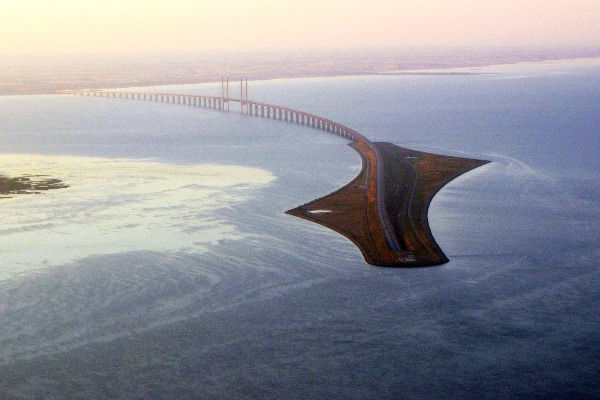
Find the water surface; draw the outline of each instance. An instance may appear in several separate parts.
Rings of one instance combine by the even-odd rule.
[[[68,189],[0,203],[7,222],[0,236],[0,365],[0,393],[2,398],[473,398],[599,398],[599,305],[600,201],[600,66],[597,62],[518,65],[498,68],[481,75],[348,77],[251,82],[249,97],[330,117],[374,139],[426,151],[487,159],[493,162],[454,181],[437,195],[430,209],[431,230],[451,261],[442,267],[411,270],[377,268],[365,264],[356,248],[342,237],[322,227],[282,214],[285,210],[324,195],[350,181],[360,170],[360,160],[342,139],[315,130],[273,121],[175,105],[95,98],[54,96],[0,97],[0,172],[25,165],[47,171],[73,185]],[[150,91],[219,94],[220,84],[146,89]],[[20,259],[19,246],[29,246],[26,259]],[[70,247],[93,247],[93,251],[66,251]]]

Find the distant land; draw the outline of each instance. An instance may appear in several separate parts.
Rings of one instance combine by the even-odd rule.
[[[73,89],[92,89],[217,82],[226,74],[232,79],[245,78],[251,80],[286,78],[387,74],[408,71],[465,67],[481,67],[491,65],[579,58],[600,57],[600,47],[564,48],[504,48],[400,48],[261,51],[250,52],[216,51],[200,53],[124,54],[48,56],[0,56],[0,95],[41,94],[50,94]]]

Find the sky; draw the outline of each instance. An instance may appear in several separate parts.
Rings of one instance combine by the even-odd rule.
[[[66,54],[128,52],[201,51],[221,49],[240,50],[416,46],[600,46],[600,0],[259,0],[0,0],[0,56],[31,54]]]

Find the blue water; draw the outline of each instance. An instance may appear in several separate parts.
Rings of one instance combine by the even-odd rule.
[[[210,184],[194,189],[228,201],[225,207],[195,209],[182,204],[164,204],[164,219],[174,221],[146,242],[130,244],[130,249],[84,242],[94,250],[60,264],[49,256],[71,251],[54,242],[44,242],[59,218],[76,227],[85,213],[86,229],[92,229],[96,210],[123,218],[111,205],[121,202],[135,210],[137,200],[114,193],[100,207],[95,200],[54,192],[53,202],[69,202],[45,218],[46,223],[0,231],[0,256],[16,245],[13,234],[36,238],[49,261],[23,267],[1,257],[0,268],[11,273],[0,284],[0,399],[129,398],[261,398],[427,399],[600,398],[600,304],[598,260],[600,253],[600,66],[598,62],[520,65],[492,68],[479,75],[341,77],[250,82],[250,97],[315,113],[336,120],[374,139],[420,150],[491,160],[490,164],[457,179],[438,194],[430,208],[430,224],[435,237],[451,261],[445,266],[413,270],[383,269],[366,265],[357,249],[344,238],[324,228],[283,214],[286,210],[329,193],[355,177],[361,161],[342,139],[318,131],[273,121],[175,105],[95,98],[50,96],[0,97],[0,154],[34,154],[108,159],[149,160],[171,166],[213,165],[257,168],[276,177],[265,184],[233,186],[218,191]],[[218,85],[192,85],[146,89],[152,91],[217,94]],[[169,234],[186,232],[208,249],[198,250],[189,243],[163,248]],[[82,176],[97,179],[96,197],[113,189],[114,170],[99,178],[95,169]],[[46,193],[27,204],[38,212],[45,207]],[[12,198],[2,213],[14,212],[21,200]],[[121,227],[102,235],[121,235]],[[234,230],[225,235],[216,226]],[[191,225],[200,218],[206,226]]]

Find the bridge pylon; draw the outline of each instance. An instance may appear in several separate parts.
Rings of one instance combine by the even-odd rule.
[[[244,79],[240,79],[240,111],[242,114],[246,114],[250,113],[248,101],[248,82],[246,78],[245,80],[245,91],[244,88]]]

